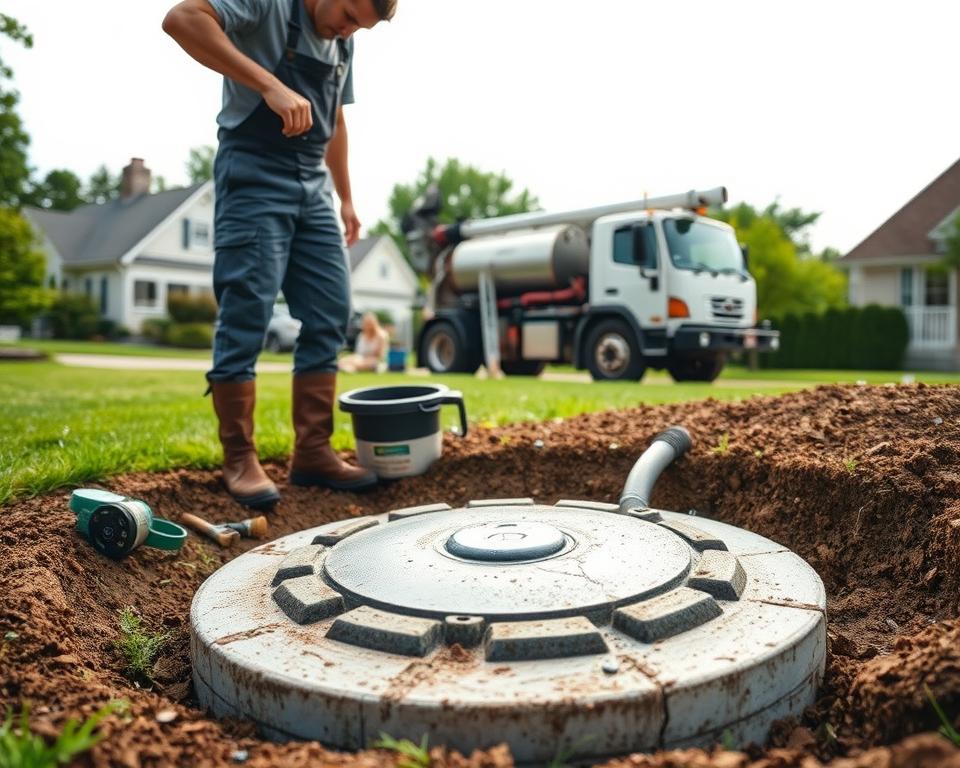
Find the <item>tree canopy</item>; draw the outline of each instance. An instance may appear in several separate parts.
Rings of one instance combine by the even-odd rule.
[[[798,208],[783,210],[776,201],[761,211],[744,202],[712,214],[734,226],[741,243],[748,247],[749,270],[757,282],[759,312],[761,317],[782,317],[789,313],[822,312],[829,308],[845,306],[846,300],[846,276],[832,265],[835,249],[826,249],[820,258],[810,252],[807,230],[821,214],[805,212]]]
[[[213,177],[213,166],[216,153],[216,149],[213,146],[205,145],[204,146],[196,147],[190,149],[186,168],[189,180],[191,185],[211,180]]]
[[[0,207],[0,323],[26,325],[35,316],[50,306],[54,294],[44,287],[45,268],[45,258],[37,243],[36,236],[29,224],[16,210]]]
[[[388,202],[390,213],[389,218],[376,223],[370,230],[373,235],[387,234],[393,237],[404,254],[409,255],[400,226],[401,219],[412,207],[415,201],[433,185],[437,185],[444,205],[438,218],[441,223],[452,223],[462,219],[485,218],[529,211],[538,207],[538,201],[526,188],[515,194],[513,181],[502,173],[487,172],[453,158],[447,159],[442,165],[433,157],[427,160],[425,168],[413,183],[399,183],[394,186]]]

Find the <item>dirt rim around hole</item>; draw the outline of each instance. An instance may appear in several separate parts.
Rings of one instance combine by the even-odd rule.
[[[626,757],[610,765],[669,766],[960,766],[960,751],[935,734],[937,719],[924,693],[925,684],[960,726],[960,389],[924,386],[835,386],[733,403],[711,401],[648,407],[473,432],[464,439],[445,438],[443,458],[423,477],[397,481],[363,496],[287,486],[285,466],[267,466],[284,498],[270,518],[271,538],[334,520],[436,501],[458,506],[477,498],[531,497],[548,504],[567,497],[614,502],[633,463],[655,434],[673,423],[689,428],[695,448],[661,477],[654,494],[654,506],[709,516],[762,534],[794,550],[819,572],[828,592],[829,647],[826,679],[816,702],[798,722],[780,722],[767,744],[740,752],[688,750]],[[0,649],[0,708],[32,702],[32,724],[50,736],[70,717],[83,718],[114,697],[130,701],[129,713],[106,721],[106,737],[80,763],[107,766],[234,765],[237,753],[247,753],[246,766],[312,763],[357,766],[393,765],[397,756],[386,752],[334,753],[311,741],[278,745],[259,739],[249,723],[213,720],[197,709],[192,697],[188,629],[190,603],[196,589],[214,568],[258,543],[227,551],[193,536],[179,555],[142,549],[118,564],[100,557],[76,534],[65,491],[8,505],[0,511],[0,636],[16,632]],[[101,487],[145,499],[160,516],[175,520],[186,511],[219,521],[250,516],[224,495],[218,472],[177,471],[116,477]],[[147,629],[168,634],[149,688],[137,688],[125,675],[117,647],[119,611],[136,607]],[[432,751],[435,765],[507,765],[510,751],[499,747],[464,758],[439,746]],[[173,722],[158,723],[156,714],[167,709],[177,713]],[[420,734],[391,734],[418,740]]]

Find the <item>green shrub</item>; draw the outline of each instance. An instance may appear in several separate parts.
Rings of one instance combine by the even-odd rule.
[[[198,349],[208,349],[212,347],[213,339],[213,326],[208,323],[174,323],[169,326],[165,339],[165,344],[175,347]]]
[[[172,322],[166,318],[150,318],[142,322],[141,329],[141,335],[148,340],[158,344],[162,344],[166,343],[167,334]]]
[[[761,356],[761,366],[769,368],[805,368],[871,370],[897,370],[901,368],[909,339],[909,330],[905,316],[899,307],[864,306],[829,310],[821,314],[809,313],[800,316],[788,315],[772,323],[781,332],[780,349],[776,354]]]
[[[212,323],[216,320],[217,310],[217,305],[213,295],[205,294],[194,296],[183,294],[175,294],[168,297],[167,306],[168,314],[174,323]]]
[[[63,293],[54,301],[49,313],[49,317],[54,337],[62,339],[84,340],[88,339],[97,333],[100,318],[98,308],[90,298],[84,295]]]

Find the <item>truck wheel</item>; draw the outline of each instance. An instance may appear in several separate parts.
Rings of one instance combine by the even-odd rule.
[[[609,319],[600,322],[590,330],[586,340],[585,359],[593,380],[640,380],[645,372],[645,365],[638,342],[633,331],[627,323],[618,319]]]
[[[513,361],[501,361],[501,369],[503,373],[509,376],[530,376],[535,377],[540,375],[546,367],[546,362],[534,360],[515,360]]]
[[[668,371],[673,379],[678,382],[690,381],[711,382],[717,378],[725,365],[725,356],[722,352],[692,356],[680,357],[671,359],[667,366]]]
[[[452,323],[441,321],[429,327],[422,337],[421,344],[421,359],[430,371],[436,373],[474,373],[479,366],[477,351],[468,350]]]

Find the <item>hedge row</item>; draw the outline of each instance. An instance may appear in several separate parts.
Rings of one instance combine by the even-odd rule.
[[[881,370],[901,370],[909,338],[909,329],[905,315],[900,308],[871,305],[841,309],[832,309],[820,314],[787,315],[773,321],[773,326],[781,332],[779,352],[759,356],[761,366],[767,368],[803,368]]]

